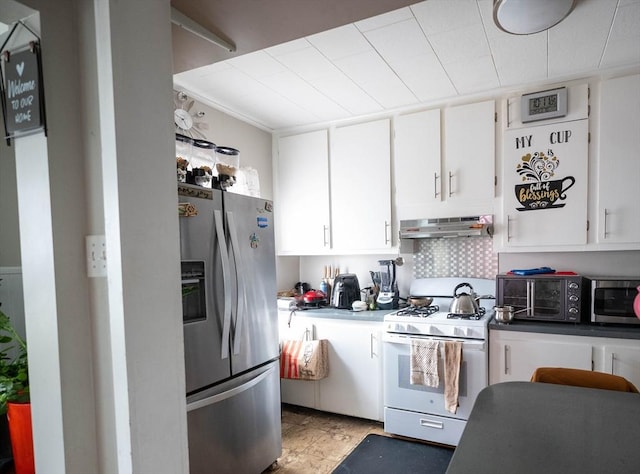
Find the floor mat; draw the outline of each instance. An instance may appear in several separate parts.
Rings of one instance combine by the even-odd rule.
[[[454,450],[449,448],[414,442],[373,434],[369,434],[363,440],[343,461],[333,472],[333,474],[364,474],[414,472],[433,474],[445,474]]]

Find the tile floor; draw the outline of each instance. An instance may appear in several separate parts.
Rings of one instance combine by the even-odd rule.
[[[282,426],[283,452],[276,466],[271,472],[279,474],[312,474],[331,473],[336,466],[355,448],[366,435],[372,433],[384,435],[383,424],[379,422],[323,412],[291,405],[282,404]]]

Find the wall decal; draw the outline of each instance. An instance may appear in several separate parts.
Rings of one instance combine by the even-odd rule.
[[[558,202],[566,199],[566,191],[575,184],[575,177],[567,176],[561,179],[553,179],[556,170],[560,164],[560,160],[554,154],[551,148],[546,153],[541,151],[526,154],[521,158],[521,162],[517,164],[516,171],[522,178],[523,183],[515,185],[516,198],[523,207],[515,208],[519,211],[529,211],[564,207],[565,203]]]

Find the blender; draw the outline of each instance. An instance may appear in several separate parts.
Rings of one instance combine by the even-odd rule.
[[[398,309],[399,305],[399,294],[396,279],[396,260],[379,260],[378,262],[380,266],[380,290],[377,299],[377,304],[378,308],[383,310]]]

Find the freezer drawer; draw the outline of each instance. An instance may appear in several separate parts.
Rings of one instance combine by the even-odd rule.
[[[259,473],[271,465],[281,454],[281,416],[278,363],[274,362],[240,378],[235,385],[227,383],[222,391],[205,395],[200,394],[197,401],[188,400],[187,407],[190,470],[191,474]]]
[[[384,431],[390,433],[447,445],[457,446],[465,426],[466,426],[466,421],[433,415],[396,409],[385,407],[384,412]]]

